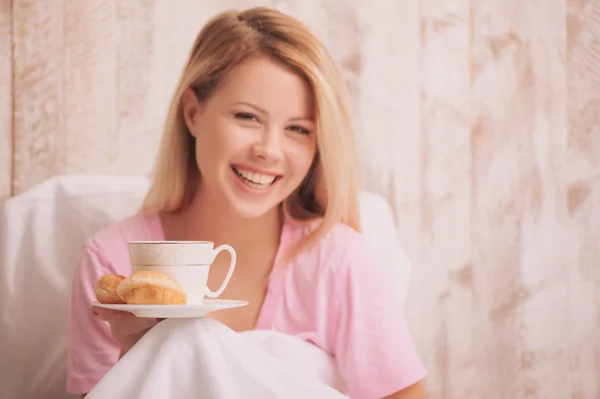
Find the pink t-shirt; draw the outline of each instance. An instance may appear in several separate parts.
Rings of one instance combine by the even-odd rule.
[[[376,265],[368,250],[365,238],[346,225],[338,224],[319,243],[300,255],[290,264],[272,271],[269,286],[255,329],[276,331],[293,335],[313,343],[334,356],[351,398],[364,399],[382,398],[424,379],[426,372],[416,352],[404,318],[397,287],[384,265]],[[72,393],[87,393],[118,360],[120,348],[110,335],[108,325],[93,316],[90,305],[95,299],[94,286],[100,275],[111,273],[126,275],[132,274],[126,241],[145,240],[165,240],[160,220],[157,215],[145,216],[137,215],[110,226],[89,239],[84,246],[81,260],[73,276],[68,357],[68,391]],[[278,251],[280,255],[303,235],[305,230],[285,222]]]

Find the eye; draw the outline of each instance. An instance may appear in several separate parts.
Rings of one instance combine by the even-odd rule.
[[[288,129],[298,133],[306,135],[310,134],[310,131],[300,126],[290,126]]]
[[[250,113],[236,113],[235,116],[235,118],[247,121],[258,121],[258,120],[255,115],[254,115]]]

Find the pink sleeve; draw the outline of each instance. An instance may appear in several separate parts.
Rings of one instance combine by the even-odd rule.
[[[367,244],[362,235],[355,234],[344,259],[332,277],[334,298],[337,303],[337,331],[333,331],[330,335],[333,339],[333,346],[341,375],[345,381],[352,399],[373,399],[385,397],[416,383],[425,377],[426,371],[417,353],[403,315],[402,303],[397,291],[401,284],[394,282],[393,265],[378,265],[368,253]]]
[[[95,318],[91,309],[91,303],[96,300],[94,290],[96,282],[101,275],[113,272],[108,261],[104,260],[101,251],[91,242],[84,246],[80,262],[73,275],[69,325],[68,361],[67,366],[68,371],[67,390],[71,393],[88,393],[111,367],[117,362],[120,350],[119,345],[111,337],[107,323]]]

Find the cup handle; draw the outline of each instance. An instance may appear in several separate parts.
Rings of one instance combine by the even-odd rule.
[[[224,250],[229,252],[231,257],[229,269],[225,278],[219,289],[213,292],[207,287],[205,295],[210,298],[216,298],[220,296],[223,292],[227,286],[230,280],[235,269],[236,261],[236,252],[231,246],[227,245],[222,245],[214,249],[213,260],[217,257],[218,253]]]

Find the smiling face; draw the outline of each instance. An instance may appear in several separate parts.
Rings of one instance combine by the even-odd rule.
[[[302,182],[309,170],[316,153],[316,126],[314,120],[314,106],[311,90],[305,80],[284,66],[264,56],[256,56],[248,59],[233,69],[227,76],[225,82],[204,102],[200,103],[192,90],[188,90],[183,96],[183,109],[187,127],[196,140],[196,159],[201,175],[200,190],[203,196],[229,207],[245,218],[257,218],[263,216],[287,198]]]

